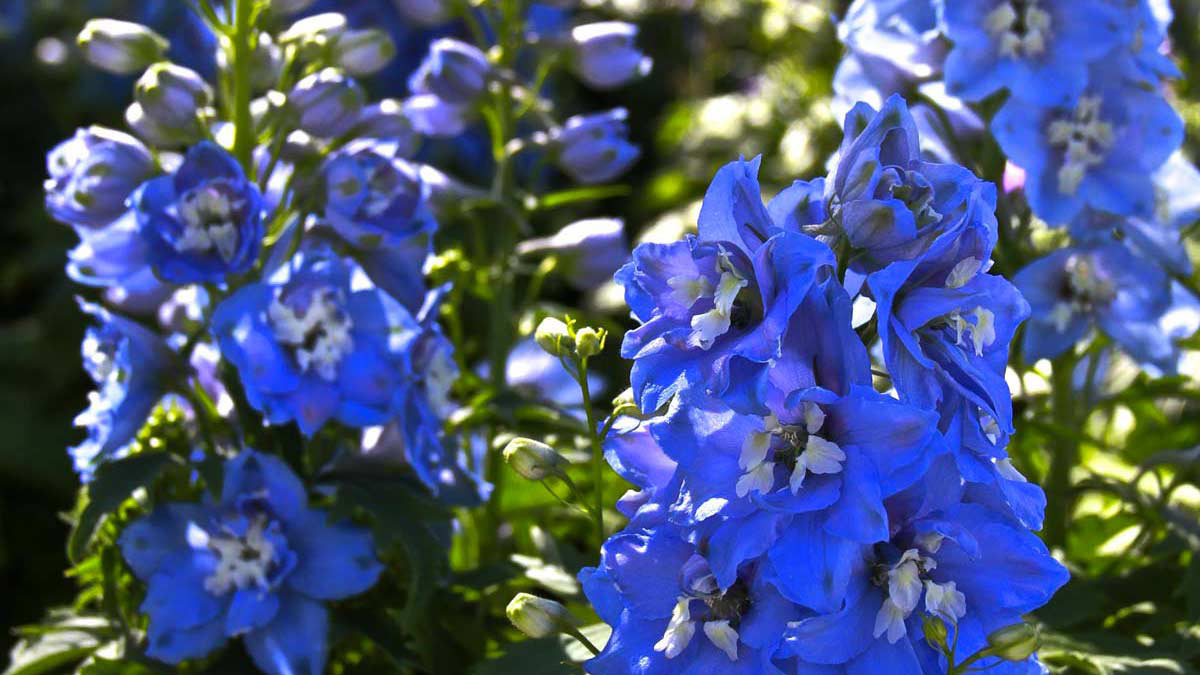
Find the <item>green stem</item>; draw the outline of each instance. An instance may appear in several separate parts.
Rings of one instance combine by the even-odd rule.
[[[1048,545],[1061,547],[1065,545],[1068,522],[1074,500],[1071,489],[1070,473],[1079,462],[1079,444],[1076,438],[1060,438],[1060,444],[1052,451],[1051,464],[1047,479],[1047,509],[1044,534]],[[1053,361],[1052,384],[1052,411],[1055,425],[1064,429],[1075,429],[1080,422],[1078,418],[1073,384],[1076,356],[1069,352],[1058,357]]]
[[[597,422],[588,381],[588,359],[583,357],[580,361],[578,378],[588,425],[588,431],[592,452],[593,490],[594,502],[592,507],[595,526],[599,544],[598,551],[603,546],[605,539],[605,533],[603,521],[603,509],[604,505],[603,490],[603,472],[604,460],[601,439],[598,433]]]
[[[255,133],[251,111],[251,70],[254,53],[254,21],[256,0],[236,0],[234,31],[232,40],[233,52],[234,123],[235,127],[234,155],[246,170],[249,175],[253,175],[252,156],[255,143]]]

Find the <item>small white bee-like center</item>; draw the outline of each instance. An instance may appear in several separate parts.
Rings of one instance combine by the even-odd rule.
[[[223,595],[233,590],[254,587],[267,590],[269,584],[267,576],[275,559],[276,552],[274,546],[266,536],[269,524],[266,515],[259,515],[252,521],[244,536],[206,536],[200,532],[189,533],[191,539],[199,537],[201,541],[193,541],[193,545],[205,545],[218,556],[217,566],[213,573],[204,580],[205,589],[215,595]]]
[[[276,336],[280,342],[293,348],[296,361],[302,371],[315,370],[320,377],[330,382],[337,378],[337,368],[343,358],[354,349],[352,334],[353,322],[337,300],[337,295],[333,290],[325,289],[314,294],[306,311],[295,310],[277,299],[268,307],[268,315]]]
[[[233,201],[215,185],[206,185],[184,194],[175,207],[177,216],[184,226],[183,232],[174,244],[176,251],[204,253],[215,249],[220,257],[227,263],[236,255],[239,242],[239,234],[233,221],[244,204],[242,200]]]
[[[765,418],[763,431],[750,433],[744,442],[739,459],[739,466],[745,471],[734,486],[737,497],[744,497],[756,491],[765,495],[775,490],[775,466],[782,461],[793,460],[794,464],[787,484],[794,495],[801,489],[807,474],[839,474],[846,459],[844,451],[837,444],[817,435],[825,424],[825,414],[817,404],[805,402],[805,419],[803,427],[782,426],[774,415]],[[772,441],[777,437],[785,439],[788,446],[777,453],[771,449]]]
[[[1037,0],[1011,0],[998,4],[984,19],[984,29],[998,41],[999,52],[1002,56],[1012,58],[1029,58],[1041,56],[1046,50],[1048,42],[1051,37],[1051,15],[1040,7]]]
[[[1115,142],[1115,132],[1112,124],[1102,118],[1102,100],[1096,96],[1083,96],[1069,117],[1057,119],[1051,123],[1048,129],[1048,139],[1051,145],[1063,149],[1064,155],[1063,163],[1057,174],[1058,188],[1063,194],[1072,195],[1076,193],[1082,181],[1090,169],[1102,163]]]
[[[938,584],[927,577],[938,566],[932,556],[941,546],[942,536],[931,534],[924,537],[920,544],[923,550],[912,548],[905,551],[898,562],[886,569],[876,582],[885,588],[885,598],[877,614],[873,632],[874,637],[886,636],[889,643],[895,643],[907,633],[905,622],[919,604],[923,591],[925,596],[925,612],[954,623],[966,614],[966,600],[964,594],[958,591],[954,581]]]

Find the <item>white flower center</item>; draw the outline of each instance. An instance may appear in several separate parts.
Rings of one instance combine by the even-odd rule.
[[[1050,317],[1059,333],[1065,331],[1075,315],[1087,313],[1093,310],[1095,306],[1110,303],[1115,296],[1116,291],[1112,283],[1097,272],[1090,256],[1084,255],[1073,255],[1067,260],[1066,267],[1065,284],[1060,290],[1060,297],[1050,313]]]
[[[805,424],[803,429],[781,425],[774,415],[764,418],[764,431],[751,433],[744,442],[739,459],[739,466],[746,472],[738,479],[735,490],[738,497],[744,497],[754,491],[764,494],[772,493],[775,483],[775,469],[777,462],[789,459],[794,453],[794,466],[789,478],[789,487],[793,494],[799,493],[807,473],[832,474],[841,472],[846,455],[837,444],[816,435],[824,425],[825,415],[817,404],[805,402]],[[778,451],[779,456],[770,448],[775,437],[785,439],[787,447]]]
[[[984,28],[989,34],[998,40],[998,46],[1001,56],[1012,58],[1030,58],[1039,56],[1044,53],[1051,35],[1051,15],[1041,8],[1037,0],[1011,0],[999,4],[984,19]]]
[[[885,598],[877,614],[873,632],[874,637],[886,636],[889,643],[895,643],[907,633],[905,622],[919,604],[922,591],[925,595],[925,611],[953,623],[966,614],[965,596],[957,590],[955,581],[939,584],[927,578],[928,573],[937,568],[936,561],[930,556],[940,548],[942,536],[931,533],[919,543],[925,554],[916,548],[906,550],[899,561],[893,565],[878,579],[878,583],[886,588]]]
[[[307,310],[302,312],[283,303],[278,298],[268,307],[268,315],[276,336],[280,342],[293,348],[296,361],[302,371],[315,370],[319,376],[328,381],[334,381],[337,376],[337,367],[343,358],[353,350],[354,346],[351,331],[353,324],[348,314],[341,308],[336,292],[330,289],[324,289],[313,294]]]
[[[676,276],[668,279],[667,283],[672,289],[672,298],[684,307],[690,307],[700,298],[712,298],[715,306],[711,310],[692,316],[690,323],[692,330],[690,343],[705,350],[711,348],[716,339],[728,332],[733,322],[733,315],[736,310],[735,303],[741,290],[749,286],[749,282],[739,272],[726,251],[722,247],[718,254],[717,270],[721,273],[715,288],[709,279],[703,276],[695,277]]]
[[[175,207],[177,216],[184,226],[184,231],[174,245],[178,252],[207,252],[214,249],[227,264],[236,254],[239,241],[238,231],[233,221],[237,213],[244,205],[243,200],[231,201],[223,191],[212,185],[206,185],[184,194]]]
[[[1101,99],[1096,96],[1083,96],[1070,117],[1053,121],[1048,128],[1048,140],[1052,146],[1064,148],[1064,159],[1057,175],[1059,191],[1070,196],[1075,194],[1088,170],[1102,162],[1114,144],[1115,134],[1112,124],[1101,118]]]
[[[266,536],[269,525],[267,517],[261,514],[256,516],[243,536],[211,536],[194,526],[188,533],[189,540],[194,547],[206,546],[218,556],[217,566],[213,573],[203,581],[205,589],[215,595],[223,595],[234,589],[245,589],[251,587],[266,589],[269,585],[267,577],[276,554],[274,546]]]
[[[696,632],[696,623],[702,623],[703,632],[710,642],[727,656],[732,663],[738,660],[738,644],[740,637],[738,632],[731,624],[731,619],[717,617],[702,622],[692,618],[689,606],[693,598],[685,595],[679,597],[670,619],[662,637],[653,647],[654,651],[662,653],[668,659],[672,659],[679,655],[690,643]]]
[[[970,335],[974,351],[977,356],[982,356],[984,348],[993,344],[996,338],[995,325],[995,315],[991,310],[978,306],[965,317],[958,310],[946,315],[945,321],[955,332],[955,345],[962,345],[964,335]]]

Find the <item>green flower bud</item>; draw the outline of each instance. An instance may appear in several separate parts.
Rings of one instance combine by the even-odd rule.
[[[334,11],[315,15],[298,20],[280,35],[279,40],[281,45],[293,44],[323,46],[335,43],[337,39],[347,31],[348,27],[347,18],[342,14]]]
[[[940,619],[932,615],[923,615],[923,630],[926,641],[932,646],[940,650],[945,650],[947,646],[947,637],[948,633],[945,623]]]
[[[78,35],[77,41],[87,61],[98,68],[118,75],[130,75],[164,58],[169,45],[167,40],[149,28],[140,24],[110,19],[93,19],[87,23]]]
[[[1041,639],[1039,627],[1029,623],[1020,623],[1001,628],[988,635],[987,640],[993,654],[1000,658],[1011,661],[1023,661],[1033,654],[1039,647]]]
[[[523,633],[532,638],[547,637],[561,633],[564,627],[570,627],[571,615],[562,604],[526,593],[518,593],[507,606],[506,613],[512,624]]]
[[[574,349],[574,340],[567,325],[559,319],[551,317],[546,317],[538,325],[535,331],[535,340],[540,347],[548,353],[555,356],[560,356]]]
[[[576,331],[575,339],[576,351],[579,357],[586,358],[597,355],[603,350],[606,334],[602,329],[598,330],[590,327],[585,327]]]
[[[506,446],[503,452],[504,459],[518,474],[527,479],[535,481],[539,481],[551,476],[564,476],[563,468],[568,464],[567,460],[546,444],[527,438],[513,438]]]
[[[160,62],[150,66],[136,83],[134,89],[134,98],[141,106],[143,112],[164,128],[170,130],[182,140],[193,142],[200,140],[203,133],[201,117],[198,113],[211,104],[213,97],[212,90],[199,74],[188,68],[167,62]]]

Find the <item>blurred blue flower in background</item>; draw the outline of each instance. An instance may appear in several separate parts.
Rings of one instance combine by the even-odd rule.
[[[941,13],[947,36],[954,44],[945,62],[945,79],[949,93],[975,102],[1006,87],[1016,98],[1043,106],[1072,106],[1088,84],[1088,66],[1129,38],[1130,10],[1104,0],[941,0]]]
[[[329,649],[329,616],[323,602],[359,594],[373,586],[382,572],[369,532],[346,523],[330,523],[326,513],[309,507],[305,486],[281,459],[247,449],[226,462],[221,496],[218,502],[164,504],[127,527],[119,541],[123,556],[137,577],[147,583],[147,593],[141,608],[149,617],[147,655],[172,664],[207,655],[232,637],[241,637],[257,668],[273,675],[323,672]]]
[[[603,113],[575,116],[568,119],[562,127],[551,130],[549,140],[557,165],[574,180],[584,184],[603,183],[613,180],[630,168],[640,155],[640,149],[627,140],[628,132],[626,123],[627,111],[623,109],[616,109]]]
[[[1183,121],[1160,93],[1126,83],[1108,61],[1093,67],[1088,86],[1074,103],[1053,107],[1040,107],[1012,98],[998,111],[991,124],[993,134],[1011,161],[1027,171],[1026,194],[1035,214],[1053,224],[1068,224],[1087,206],[1116,215],[1152,216],[1156,200],[1152,175],[1178,148],[1183,140]]]

